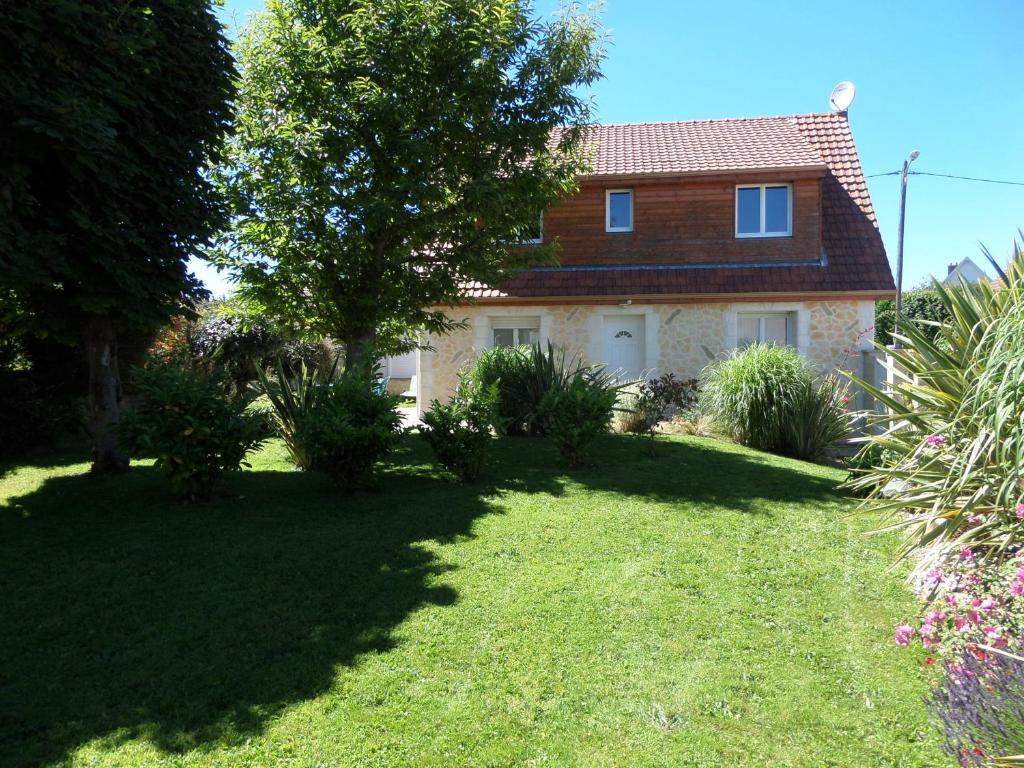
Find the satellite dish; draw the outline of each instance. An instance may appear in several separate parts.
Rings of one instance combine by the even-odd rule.
[[[832,111],[843,112],[847,111],[854,100],[856,91],[854,84],[850,81],[843,81],[836,85],[832,92],[829,100]]]

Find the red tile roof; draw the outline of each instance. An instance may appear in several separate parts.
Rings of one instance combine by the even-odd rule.
[[[692,174],[788,167],[826,167],[822,190],[822,256],[820,261],[752,264],[681,264],[549,267],[523,270],[498,288],[476,283],[467,284],[467,297],[496,300],[641,296],[645,297],[766,293],[778,294],[868,292],[883,294],[894,292],[894,284],[846,114],[826,113],[772,118],[758,118],[635,125],[598,126],[591,130],[597,139],[594,170],[596,175]]]
[[[794,117],[761,117],[737,119],[591,126],[586,133],[585,148],[591,154],[592,176],[664,174],[691,174],[778,168],[823,168],[824,162],[818,151],[805,140]]]

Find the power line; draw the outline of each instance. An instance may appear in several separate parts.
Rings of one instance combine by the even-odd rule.
[[[920,171],[909,171],[907,175],[920,175],[978,182],[996,184],[1016,186],[1024,186],[1024,182],[991,179],[976,177],[971,177],[948,174],[924,172]],[[891,171],[893,172],[880,173],[867,176],[866,178],[871,178],[900,175],[901,171]]]

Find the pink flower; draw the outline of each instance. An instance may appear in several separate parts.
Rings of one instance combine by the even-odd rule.
[[[926,442],[929,447],[937,447],[943,445],[946,441],[946,437],[940,434],[933,434],[928,437]]]
[[[1024,503],[1019,503],[1016,508],[1016,517],[1020,519],[1024,519]]]
[[[954,608],[958,607],[958,603],[959,603],[957,595],[952,593],[945,596],[945,601],[948,607]]]
[[[982,631],[989,638],[994,640],[1000,638],[1000,633],[999,629],[993,626],[989,625],[984,627]]]
[[[943,611],[935,610],[926,615],[926,622],[931,625],[940,624],[946,620],[946,615]]]
[[[974,554],[971,548],[965,547],[960,550],[960,554],[959,556],[962,561],[973,561],[974,557]]]
[[[938,644],[938,641],[931,636],[927,635],[922,635],[921,642],[922,640],[922,646],[926,649],[930,648]]]
[[[971,627],[971,623],[966,617],[959,616],[954,619],[954,627],[957,632],[962,632]]]
[[[996,602],[993,598],[989,597],[984,599],[980,602],[980,609],[986,612],[990,612],[994,610],[997,606]]]
[[[983,521],[982,516],[978,515],[973,515],[967,519],[967,523],[972,526],[976,526],[980,525]]]
[[[1015,579],[1011,584],[1009,589],[1009,593],[1013,596],[1018,597],[1024,595],[1024,581],[1019,579]]]
[[[980,613],[976,610],[972,610],[968,612],[968,619],[973,623],[979,623],[981,618]]]
[[[1024,568],[1021,568],[1017,570],[1016,574],[1016,578],[1024,580]]]
[[[914,632],[913,628],[908,625],[901,625],[896,627],[895,634],[895,642],[901,646],[907,646],[913,636]]]
[[[943,578],[943,574],[941,570],[937,568],[931,568],[925,575],[925,583],[930,586],[936,585],[942,582]]]

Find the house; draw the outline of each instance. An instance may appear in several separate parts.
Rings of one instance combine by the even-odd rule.
[[[525,269],[500,286],[469,284],[466,304],[447,310],[454,319],[467,321],[465,329],[427,340],[432,348],[417,354],[418,409],[453,392],[459,370],[486,346],[551,342],[589,361],[604,363],[631,378],[671,372],[688,379],[738,346],[757,340],[791,344],[826,369],[841,367],[871,345],[875,300],[894,296],[894,284],[845,112],[793,116],[594,126],[586,138],[593,165],[574,197],[543,213],[538,242],[560,242],[559,265]]]
[[[985,272],[969,257],[965,257],[960,263],[950,263],[947,268],[947,274],[942,282],[948,286],[958,286],[962,282],[973,284],[990,280]]]

